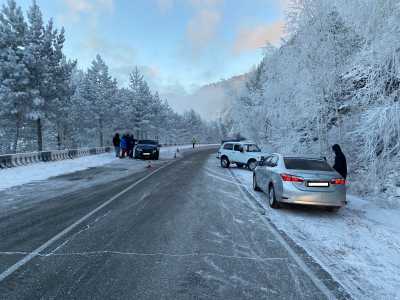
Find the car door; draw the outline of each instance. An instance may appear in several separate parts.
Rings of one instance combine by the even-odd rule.
[[[243,160],[241,156],[242,156],[243,153],[241,151],[242,148],[241,144],[234,144],[234,147],[232,153],[232,161],[242,163]]]
[[[266,190],[266,186],[267,186],[266,182],[268,177],[267,174],[268,171],[267,168],[269,164],[272,157],[270,156],[269,156],[265,158],[262,163],[261,162],[257,168],[257,175],[256,173],[257,178],[257,182],[260,188],[264,191]]]
[[[265,184],[264,189],[265,187],[265,192],[270,192],[266,189],[268,189],[271,182],[274,183],[275,180],[276,182],[275,174],[276,176],[276,170],[278,165],[278,161],[279,157],[276,155],[271,155],[267,161],[266,160],[265,174],[265,178],[264,180]]]
[[[223,155],[227,156],[230,162],[232,160],[233,150],[233,144],[231,143],[227,143],[223,146],[222,155]]]

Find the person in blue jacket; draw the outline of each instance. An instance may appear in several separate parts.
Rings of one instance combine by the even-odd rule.
[[[121,157],[119,158],[126,158],[124,157],[128,155],[128,137],[126,134],[122,136],[120,143],[121,153]]]

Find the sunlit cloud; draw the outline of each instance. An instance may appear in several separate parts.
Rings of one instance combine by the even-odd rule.
[[[233,46],[233,50],[234,54],[238,55],[242,53],[248,51],[252,51],[264,47],[268,43],[275,44],[279,43],[280,40],[284,33],[284,21],[278,21],[271,24],[264,24],[251,28],[241,28],[237,35]]]
[[[192,56],[198,56],[203,50],[209,46],[212,41],[216,38],[218,27],[222,18],[222,13],[220,5],[222,4],[224,0],[188,0],[194,12],[192,17],[187,24],[186,37],[187,45]]]

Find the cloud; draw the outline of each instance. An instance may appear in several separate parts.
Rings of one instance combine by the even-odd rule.
[[[246,81],[244,76],[239,76],[228,80],[222,81],[216,83],[198,87],[192,91],[188,91],[179,81],[173,82],[169,85],[164,85],[160,91],[160,95],[168,100],[168,102],[175,111],[182,113],[190,109],[193,109],[199,113],[205,120],[215,120],[228,105],[229,107],[232,100],[231,92],[239,92],[243,88]]]
[[[284,9],[284,10],[288,8],[292,5],[293,1],[294,0],[278,0],[279,3],[282,9]]]
[[[70,12],[75,13],[87,12],[91,10],[92,8],[92,4],[87,0],[83,0],[79,1],[75,0],[64,0],[64,1]]]
[[[125,43],[111,41],[100,36],[94,31],[92,31],[88,38],[84,39],[81,44],[81,51],[87,54],[91,61],[97,54],[100,54],[106,62],[110,69],[111,74],[116,78],[121,85],[127,86],[129,75],[137,64],[136,60],[137,50],[133,47]],[[142,70],[144,75],[149,78],[156,77],[158,70],[156,67],[148,68],[143,67]]]
[[[264,47],[267,43],[276,44],[281,40],[279,39],[283,36],[284,30],[284,21],[278,21],[271,24],[265,24],[259,25],[253,28],[241,28],[237,35],[233,46],[233,50],[234,54],[238,55],[246,51],[250,51]]]
[[[200,7],[214,7],[219,5],[223,3],[225,1],[223,0],[190,0],[190,2],[193,6]]]
[[[216,33],[216,29],[221,19],[221,15],[216,11],[205,9],[198,12],[189,22],[187,28],[187,38],[192,48],[195,52],[205,48],[214,37]]]
[[[114,11],[114,0],[63,0],[65,7],[66,5],[66,10],[63,14],[59,16],[62,22],[67,22],[69,21],[76,22],[80,20],[82,14],[89,14],[98,16],[100,14],[105,12],[109,13]]]
[[[176,0],[157,0],[157,6],[160,12],[164,14],[168,12],[174,7],[175,1]]]

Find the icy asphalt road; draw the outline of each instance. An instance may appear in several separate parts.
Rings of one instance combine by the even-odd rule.
[[[139,182],[155,169],[138,172],[120,180],[75,189],[70,193],[63,193],[0,214],[0,299],[325,299],[344,295],[327,274],[320,270],[300,251],[277,232],[228,171],[220,169],[214,155],[215,151],[203,150],[186,156]],[[79,185],[79,181],[98,176],[95,169],[62,177]],[[132,187],[119,197],[114,197],[128,188]],[[58,234],[67,228],[71,228],[64,234]],[[104,202],[109,204],[98,209]]]

